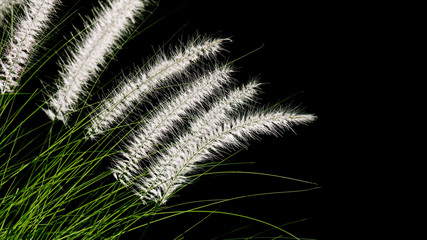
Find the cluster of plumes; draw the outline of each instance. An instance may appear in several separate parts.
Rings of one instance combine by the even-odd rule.
[[[180,188],[191,180],[190,174],[201,169],[201,163],[214,157],[218,152],[235,148],[243,145],[250,139],[260,134],[278,134],[283,130],[290,129],[293,125],[309,123],[315,119],[314,115],[306,114],[301,114],[295,109],[279,109],[273,110],[263,107],[257,110],[247,104],[253,103],[261,84],[254,80],[241,87],[232,87],[231,77],[233,70],[229,64],[218,66],[206,67],[205,60],[204,73],[200,73],[197,77],[181,74],[180,79],[191,78],[180,90],[170,94],[164,94],[162,101],[148,116],[143,115],[139,125],[126,140],[120,155],[114,158],[114,162],[111,169],[115,178],[141,198],[143,202],[154,202],[163,204]],[[195,64],[182,64],[182,57],[189,51],[194,52],[194,42],[180,52],[175,53],[172,57],[158,57],[160,60],[142,70],[138,77],[129,77],[124,84],[114,91],[111,98],[104,100],[92,120],[88,132],[90,138],[96,138],[108,131],[109,127],[129,113],[130,109],[146,95],[152,93],[154,89],[150,84],[168,80],[188,68],[196,69]],[[200,57],[192,59],[193,62],[206,58],[210,58],[222,48],[218,45],[229,39],[221,39],[201,38],[196,45],[199,49]],[[159,74],[149,74],[164,66],[169,66]],[[216,43],[214,49],[212,43]]]
[[[1,94],[13,92],[15,88],[19,86],[19,80],[36,46],[40,36],[47,26],[51,16],[59,2],[59,0],[29,0],[24,3],[25,7],[22,15],[18,19],[15,27],[13,31],[13,36],[8,40],[8,44],[2,51],[2,57],[0,60],[0,92]],[[1,22],[5,13],[15,5],[23,1],[19,1],[7,0],[0,5],[0,20]]]
[[[185,47],[174,51],[169,58],[164,55],[158,55],[156,59],[152,61],[153,63],[148,66],[144,70],[137,73],[126,78],[123,83],[114,94],[101,105],[97,115],[93,117],[89,127],[87,136],[93,139],[104,131],[110,129],[113,124],[128,114],[129,109],[137,103],[144,99],[147,94],[153,91],[161,84],[171,80],[176,76],[185,72],[190,65],[202,57],[208,58],[221,50],[222,43],[230,39],[214,39],[196,38]]]
[[[180,47],[168,54],[159,54],[136,73],[123,78],[121,83],[101,102],[93,105],[86,128],[86,141],[98,140],[128,117],[136,106],[157,92],[158,88],[166,83],[183,84],[177,91],[162,94],[160,103],[150,113],[142,115],[137,127],[133,129],[121,146],[122,151],[114,157],[111,169],[113,176],[122,184],[134,192],[144,203],[151,202],[163,204],[180,188],[190,181],[190,174],[199,171],[202,162],[212,159],[217,153],[244,145],[247,141],[261,134],[269,134],[276,135],[294,125],[309,123],[315,119],[314,115],[300,113],[292,109],[274,109],[262,107],[257,110],[249,106],[255,99],[260,86],[258,81],[253,80],[242,86],[237,86],[231,82],[233,70],[230,64],[214,64],[212,60],[223,48],[224,43],[231,41],[227,38],[196,37],[184,46]],[[45,111],[49,118],[68,124],[69,116],[78,111],[81,99],[89,94],[88,89],[104,64],[106,56],[122,41],[137,16],[142,12],[148,1],[140,0],[111,0],[96,12],[95,18],[86,25],[87,30],[73,47],[69,49],[68,57],[62,61],[56,91],[47,97]],[[23,59],[16,60],[11,58],[6,61],[17,61],[18,70],[9,70],[8,76],[14,76],[21,71],[27,55],[31,48],[21,49],[19,53],[11,47],[8,53],[15,58],[23,55]],[[43,5],[43,12],[52,11],[55,0],[42,0],[47,5]],[[46,19],[33,14],[31,19],[37,26],[45,24]],[[11,87],[3,86],[2,91],[8,91],[18,83],[7,80]],[[10,62],[2,63],[3,70],[9,68]],[[34,6],[30,4],[26,9],[30,14]],[[26,31],[40,33],[32,28],[25,28]],[[17,40],[12,42],[22,42],[18,30]],[[190,69],[197,74],[187,74]],[[25,24],[25,16],[21,21]]]

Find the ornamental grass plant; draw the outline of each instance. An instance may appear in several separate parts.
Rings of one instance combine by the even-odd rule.
[[[280,104],[263,105],[257,104],[258,95],[262,88],[262,82],[258,77],[245,82],[234,78],[235,61],[225,60],[227,44],[231,44],[232,38],[196,33],[179,41],[173,36],[134,66],[124,66],[127,70],[106,79],[109,66],[121,64],[116,57],[120,49],[144,35],[146,28],[155,28],[155,24],[146,26],[146,20],[157,7],[158,2],[145,0],[112,0],[93,2],[93,9],[79,16],[79,2],[55,0],[2,1],[0,5],[1,38],[0,47],[0,239],[118,239],[132,231],[142,237],[150,225],[187,213],[218,214],[243,218],[264,226],[266,230],[253,235],[254,238],[274,230],[276,235],[294,239],[299,238],[282,227],[253,217],[212,209],[225,202],[271,194],[271,192],[207,200],[196,199],[192,202],[179,202],[179,193],[191,183],[202,184],[204,176],[215,173],[215,166],[230,164],[227,158],[247,146],[250,141],[266,135],[279,136],[297,126],[311,123],[316,117],[290,105]],[[300,182],[308,186],[301,191],[317,188],[315,184],[306,181],[254,172],[249,174]],[[75,28],[67,35],[63,35],[71,26]]]

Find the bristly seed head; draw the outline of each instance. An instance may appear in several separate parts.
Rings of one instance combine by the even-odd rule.
[[[148,175],[139,178],[136,182],[134,188],[139,191],[139,195],[143,202],[151,201],[162,204],[166,203],[172,194],[186,183],[189,182],[189,174],[196,171],[200,168],[200,163],[213,157],[214,153],[235,147],[244,145],[247,140],[255,137],[259,134],[269,134],[276,135],[282,130],[290,129],[293,125],[309,123],[315,119],[315,116],[308,114],[300,114],[292,112],[283,111],[270,112],[256,112],[248,113],[239,117],[231,117],[225,121],[213,127],[207,127],[203,133],[192,131],[179,137],[178,140],[166,148],[166,151],[162,151],[156,162],[148,168]]]
[[[53,12],[60,1],[58,0],[28,0],[25,5],[26,7],[22,16],[18,20],[16,27],[14,30],[13,35],[6,46],[5,52],[5,59],[0,61],[0,94],[13,92],[15,88],[19,86],[19,82],[24,69],[28,63],[34,49],[36,48],[38,39],[47,26]],[[2,11],[5,11],[7,4],[10,8],[14,4],[20,3],[20,1],[8,1],[0,4],[0,23],[2,20]]]
[[[90,83],[90,81],[99,71],[105,63],[105,59],[111,52],[121,41],[124,34],[129,33],[129,29],[134,19],[144,8],[146,4],[147,0],[110,0],[108,5],[104,5],[96,12],[97,16],[92,22],[88,23],[86,27],[88,30],[83,36],[81,41],[76,45],[75,49],[71,52],[63,65],[63,69],[60,73],[60,78],[61,82],[58,83],[58,90],[53,95],[49,97],[47,104],[49,110],[46,111],[52,120],[57,119],[65,123],[68,121],[68,115],[77,110],[78,100],[88,94],[86,90]]]

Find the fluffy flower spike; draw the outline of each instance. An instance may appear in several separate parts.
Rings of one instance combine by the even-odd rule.
[[[307,115],[284,111],[278,111],[274,112],[258,112],[250,113],[240,117],[231,118],[219,125],[213,128],[207,126],[203,134],[191,132],[181,137],[163,153],[156,163],[149,167],[148,175],[139,179],[135,187],[138,196],[145,202],[152,201],[164,204],[173,193],[189,181],[189,174],[198,170],[200,163],[211,158],[214,153],[226,149],[238,146],[242,146],[248,139],[254,138],[259,134],[271,134],[276,135],[282,130],[290,129],[293,125],[309,123],[316,118],[312,115]]]
[[[77,44],[74,51],[69,54],[70,57],[66,59],[63,69],[60,73],[60,81],[57,92],[50,97],[47,103],[48,109],[44,109],[46,113],[52,120],[56,119],[60,120],[66,124],[68,119],[68,115],[76,110],[78,100],[87,94],[86,89],[90,83],[90,79],[94,77],[105,63],[105,59],[118,44],[131,25],[135,18],[144,8],[148,1],[146,0],[110,0],[108,5],[104,5],[97,11],[95,20],[86,26],[87,31],[82,38],[81,42]]]
[[[37,44],[38,38],[48,24],[50,17],[56,6],[60,1],[58,0],[28,0],[25,6],[23,14],[19,19],[12,38],[9,42],[6,48],[4,61],[0,60],[0,93],[3,94],[9,92],[13,92],[15,87],[19,86],[19,79],[31,55]],[[3,17],[1,11],[7,9],[6,4],[15,4],[19,1],[7,1],[0,4],[0,17]]]

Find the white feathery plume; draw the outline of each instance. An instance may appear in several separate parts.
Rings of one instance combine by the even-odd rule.
[[[89,80],[96,75],[105,63],[105,59],[118,44],[123,36],[132,24],[137,15],[141,12],[148,1],[146,0],[110,0],[108,5],[103,5],[99,12],[97,10],[95,19],[86,25],[87,31],[83,36],[81,42],[77,44],[75,51],[70,53],[70,57],[66,59],[63,69],[60,73],[60,80],[63,80],[58,85],[58,91],[47,101],[48,109],[44,110],[52,120],[56,119],[60,120],[66,124],[68,115],[75,110],[78,100],[86,94],[85,90],[90,82]]]
[[[221,125],[214,126],[205,134],[195,134],[191,132],[179,138],[176,144],[170,146],[164,154],[158,159],[156,163],[149,167],[148,175],[139,179],[135,187],[136,194],[141,198],[143,202],[152,201],[164,204],[167,200],[175,191],[189,180],[188,174],[199,170],[198,164],[212,157],[213,153],[229,148],[244,145],[244,141],[248,139],[253,138],[258,134],[270,134],[277,135],[283,129],[289,129],[292,125],[309,123],[316,118],[312,115],[300,115],[296,113],[284,111],[276,112],[252,113],[236,118],[230,119]]]
[[[220,39],[202,38],[191,42],[182,50],[177,51],[168,58],[163,55],[158,56],[154,63],[147,70],[136,75],[127,78],[125,83],[121,85],[111,98],[102,102],[97,113],[92,119],[88,128],[87,137],[94,139],[101,133],[110,128],[113,123],[125,117],[129,111],[136,103],[141,101],[145,96],[151,92],[161,83],[168,80],[177,75],[182,73],[193,63],[202,57],[211,57],[222,49],[221,45],[225,41],[229,41],[229,39]]]
[[[126,175],[131,175],[130,172],[136,173],[139,169],[134,167],[142,160],[146,159],[154,151],[156,146],[165,135],[165,134],[173,131],[175,125],[183,120],[182,117],[188,114],[188,110],[194,109],[215,91],[230,80],[230,73],[233,71],[228,67],[220,67],[193,82],[170,100],[160,105],[152,115],[136,131],[129,141],[126,147],[126,151],[122,153],[124,160],[114,166],[112,171],[117,180],[121,180],[125,186],[128,179],[122,180],[124,178],[123,173],[129,173]]]
[[[9,41],[8,45],[5,50],[5,57],[4,61],[0,60],[0,93],[3,94],[7,92],[12,92],[15,87],[19,86],[19,79],[37,43],[38,38],[46,26],[48,26],[48,22],[55,7],[60,1],[58,0],[28,0],[23,11],[23,16],[20,17],[18,21],[17,26],[14,30],[12,38]],[[18,3],[16,1],[12,1],[10,4]],[[7,2],[1,4],[7,4],[8,0]]]
[[[1,26],[3,19],[8,15],[10,11],[14,6],[15,5],[20,4],[24,1],[22,0],[1,0],[0,5],[0,26]]]

